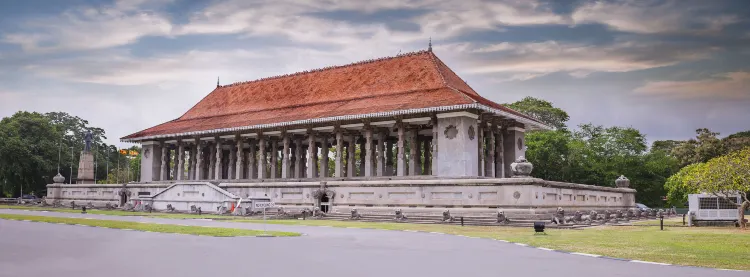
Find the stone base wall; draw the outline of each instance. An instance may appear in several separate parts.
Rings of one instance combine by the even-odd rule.
[[[360,213],[391,214],[398,208],[407,214],[422,215],[440,215],[445,209],[450,210],[452,215],[463,216],[495,216],[500,209],[510,217],[523,218],[548,218],[559,206],[569,212],[580,211],[624,210],[635,207],[635,190],[626,188],[615,188],[556,182],[533,178],[499,178],[469,179],[426,178],[422,179],[387,180],[353,180],[274,182],[253,182],[249,180],[214,183],[221,189],[242,198],[267,198],[289,211],[312,209],[327,198],[331,212],[348,213],[355,207]],[[84,204],[90,201],[119,203],[119,190],[123,189],[122,185],[48,185],[48,201],[59,199],[66,203],[72,200]],[[154,182],[126,185],[132,194],[130,198],[135,199],[139,193],[153,195],[168,187],[173,182]],[[180,205],[173,204],[178,210],[189,209]],[[157,209],[164,205],[154,203]]]

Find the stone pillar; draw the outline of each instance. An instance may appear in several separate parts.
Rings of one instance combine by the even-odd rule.
[[[230,146],[229,161],[227,166],[228,174],[227,179],[235,179],[236,174],[237,154],[237,150],[235,146],[230,144]]]
[[[495,140],[496,140],[494,131],[496,127],[493,123],[487,133],[488,134],[487,151],[488,156],[486,161],[485,168],[485,177],[495,177],[495,163],[496,159],[495,152]]]
[[[219,137],[216,137],[215,142],[215,157],[214,166],[215,164],[214,171],[214,180],[218,180],[222,179],[222,175],[223,171],[222,166],[222,160],[223,152],[221,140]]]
[[[386,138],[386,142],[385,157],[386,161],[385,162],[385,175],[388,176],[393,176],[394,174],[393,161],[393,143],[390,139]]]
[[[209,156],[208,158],[209,162],[208,175],[205,179],[215,179],[216,173],[215,175],[216,162],[215,157],[216,159],[216,150],[215,141],[214,145],[210,145],[209,148]]]
[[[170,152],[168,148],[168,144],[162,142],[161,153],[160,175],[160,179],[161,181],[165,181],[169,179],[169,160],[170,162],[169,154]]]
[[[322,159],[320,163],[320,172],[319,176],[322,178],[326,178],[329,177],[329,166],[328,168],[329,156],[328,158],[329,151],[328,138],[327,134],[323,134],[321,137],[321,157]]]
[[[417,170],[418,166],[417,159],[417,151],[418,147],[417,140],[417,134],[416,129],[409,130],[408,140],[409,138],[409,150],[408,175],[411,176],[417,175]]]
[[[162,147],[160,142],[154,141],[147,141],[142,143],[142,150],[140,174],[140,181],[146,182],[151,181],[160,181],[162,157]],[[79,165],[79,172],[82,167],[85,173],[82,176],[86,175],[86,179],[84,183],[94,183],[95,177],[95,165],[94,167],[95,157],[91,153],[91,162],[81,167]],[[84,178],[78,178],[83,181]]]
[[[196,137],[195,141],[196,147],[196,162],[195,167],[194,180],[202,180],[204,179],[203,170],[204,159],[203,150],[200,139]]]
[[[438,148],[439,134],[438,121],[436,115],[431,118],[432,129],[431,152],[431,175],[438,175]]]
[[[304,167],[303,165],[305,161],[304,162],[303,155],[303,148],[302,139],[298,137],[296,138],[295,139],[295,157],[296,157],[294,162],[295,164],[294,177],[297,178],[303,178],[304,176]]]
[[[270,178],[277,178],[279,177],[278,170],[278,140],[276,139],[272,139],[271,142],[271,149],[270,153],[271,157],[270,176]]]
[[[307,151],[310,149],[303,149],[303,151],[301,151],[300,162],[300,178],[311,178],[307,176],[307,172],[308,158]]]
[[[358,164],[359,170],[359,175],[357,176],[366,176],[365,173],[366,150],[365,147],[365,139],[363,138],[359,138],[359,143],[358,143],[360,151],[359,162],[359,166]]]
[[[256,147],[255,140],[250,139],[252,140],[249,140],[249,148],[247,156],[247,173],[248,179],[256,179],[257,177],[256,155]]]
[[[268,178],[267,162],[266,155],[266,139],[262,134],[258,134],[259,147],[258,152],[259,150],[258,157],[258,179],[264,179]]]
[[[503,135],[496,126],[493,130],[495,134],[495,142],[494,140],[495,148],[495,177],[500,178],[505,178],[504,169],[504,164],[503,141]]]
[[[235,178],[236,179],[243,179],[244,175],[244,158],[245,154],[244,153],[244,144],[240,135],[236,135],[235,137],[236,143],[236,147],[237,149],[235,155],[236,153]]]
[[[469,112],[451,112],[447,113],[437,114],[439,135],[437,140],[438,148],[438,171],[433,173],[437,176],[455,177],[470,176],[477,176],[478,171],[478,146],[476,134],[477,115]]]
[[[354,168],[355,164],[355,147],[356,149],[355,142],[355,136],[351,135],[348,136],[347,155],[347,172],[346,176],[350,178],[355,176],[355,172]]]
[[[173,149],[173,154],[171,155],[172,161],[172,169],[171,176],[172,174],[171,180],[177,180],[179,164],[179,153],[177,145],[175,145]]]
[[[281,178],[289,178],[291,177],[290,173],[290,139],[286,132],[285,131],[282,135],[282,161]]]
[[[365,138],[365,144],[366,142],[365,149],[366,152],[365,157],[365,172],[364,176],[368,177],[373,176],[374,165],[373,164],[374,159],[373,158],[373,131],[371,127],[367,127],[364,134]]]
[[[317,150],[315,136],[314,132],[308,132],[308,140],[307,163],[307,175],[306,173],[307,178],[315,178],[317,170],[317,162],[316,164]]]
[[[432,160],[430,151],[431,145],[431,139],[427,139],[423,141],[423,149],[424,157],[423,174],[426,175],[432,175],[432,166],[431,164]]]
[[[335,158],[334,177],[344,177],[343,162],[344,143],[343,139],[343,135],[340,129],[337,128],[335,132],[336,148]]]
[[[416,142],[415,149],[416,154],[415,159],[416,174],[414,175],[423,175],[422,160],[422,149],[424,141],[419,139],[418,134],[418,130],[415,130],[415,137],[414,141]]]
[[[403,123],[399,123],[398,130],[398,139],[397,146],[398,150],[397,157],[397,176],[405,176],[406,174],[405,148],[405,126]]]
[[[177,153],[178,161],[177,176],[176,180],[184,180],[185,174],[184,169],[185,171],[185,152],[184,145],[181,140],[180,142],[178,139],[178,155]]]
[[[477,167],[478,171],[477,172],[477,176],[484,176],[485,161],[484,138],[484,133],[486,122],[481,119],[477,120],[476,136],[478,160]]]
[[[525,147],[524,134],[525,130],[521,127],[508,127],[503,134],[503,143],[504,153],[503,153],[505,177],[512,177],[511,174],[510,166],[517,158],[521,156],[525,156]]]
[[[378,135],[376,147],[377,154],[376,171],[377,176],[385,176],[385,163],[386,157],[384,149],[385,141],[387,136],[386,136],[385,132],[379,132]]]

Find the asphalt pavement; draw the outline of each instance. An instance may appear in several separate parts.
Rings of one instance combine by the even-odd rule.
[[[554,276],[558,277],[649,276],[711,277],[716,276],[750,276],[750,272],[722,271],[714,269],[638,263],[550,251],[487,239],[480,239],[441,234],[363,229],[242,223],[201,220],[192,220],[62,213],[0,209],[0,213],[92,218],[129,221],[239,228],[301,232],[304,236],[260,238],[245,237],[225,238],[144,232],[46,223],[0,220],[0,276],[124,276],[180,276],[323,276],[327,277],[346,276],[435,276]]]

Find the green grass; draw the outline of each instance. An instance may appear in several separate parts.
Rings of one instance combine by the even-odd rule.
[[[534,235],[533,228],[441,225],[437,224],[379,223],[344,221],[312,220],[270,220],[265,222],[275,224],[368,228],[392,230],[412,230],[497,239],[566,251],[588,253],[620,258],[685,265],[746,270],[750,270],[750,231],[745,231],[735,228],[714,228],[706,227],[694,228],[665,226],[665,231],[660,231],[658,226],[604,226],[588,228],[581,230],[547,229],[547,235]],[[241,222],[263,222],[258,220],[234,220]]]
[[[87,219],[81,218],[70,218],[9,214],[0,214],[0,219],[23,220],[38,222],[72,224],[112,228],[117,229],[126,229],[164,233],[171,233],[223,237],[250,236],[258,236],[262,235],[277,236],[300,236],[300,233],[287,232],[251,230],[231,228],[211,227],[189,226],[133,222],[110,220]]]
[[[125,216],[141,216],[157,218],[186,219],[221,219],[242,218],[242,217],[219,215],[203,214],[205,215],[173,213],[165,213],[155,212],[151,213],[143,212],[136,212],[117,210],[107,210],[87,209],[87,213],[91,214]],[[5,205],[0,205],[0,209],[13,209],[37,211],[47,211],[71,213],[81,213],[81,208],[71,209],[73,208],[57,208],[49,207],[27,206]]]

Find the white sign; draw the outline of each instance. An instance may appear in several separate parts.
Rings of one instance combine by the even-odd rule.
[[[254,202],[253,205],[254,208],[257,209],[271,208],[275,207],[275,203],[273,202]]]

